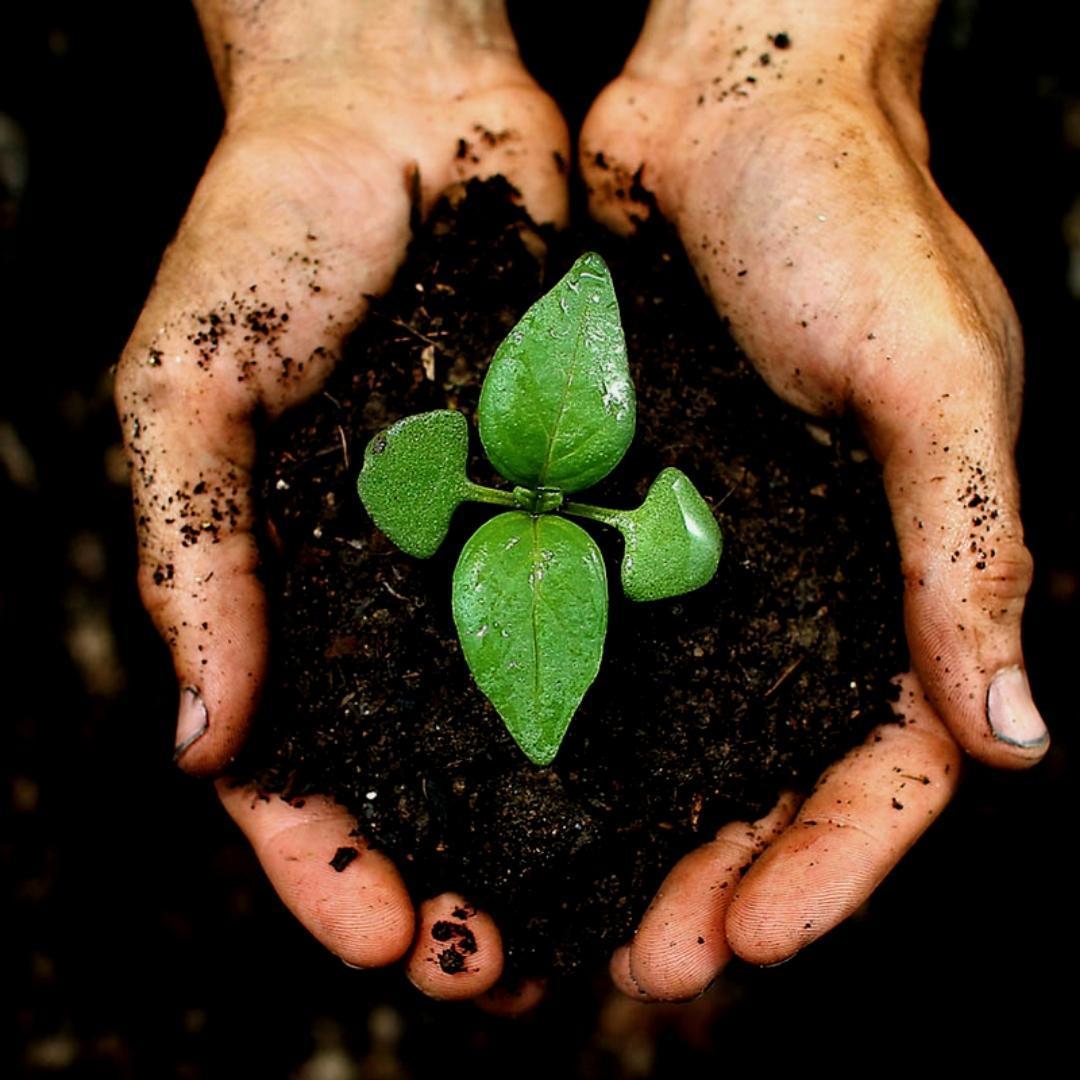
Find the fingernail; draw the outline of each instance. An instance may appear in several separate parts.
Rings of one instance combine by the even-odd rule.
[[[181,691],[177,725],[176,740],[173,760],[178,761],[189,748],[208,731],[209,721],[207,709],[197,689],[193,687],[184,687]]]
[[[365,966],[352,963],[340,957],[339,958],[344,965],[351,970],[361,971],[366,970]]]
[[[991,681],[987,698],[987,718],[993,734],[998,740],[1017,747],[1030,748],[1044,744],[1048,739],[1048,731],[1033,701],[1026,674],[1016,665],[999,670]]]

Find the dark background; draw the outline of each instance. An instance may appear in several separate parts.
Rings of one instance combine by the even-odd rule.
[[[1038,568],[1025,628],[1032,687],[1056,738],[1046,763],[1022,777],[971,769],[956,804],[854,919],[786,966],[762,972],[738,965],[695,1006],[644,1008],[611,996],[602,973],[559,988],[533,1017],[514,1023],[492,1020],[469,1006],[436,1006],[421,999],[396,972],[353,973],[328,955],[285,913],[207,787],[182,776],[170,765],[175,696],[166,655],[137,604],[125,474],[110,402],[110,371],[215,138],[222,116],[193,15],[185,0],[100,5],[52,0],[0,14],[0,303],[3,381],[0,391],[0,624],[3,923],[0,970],[10,989],[0,1073],[170,1077],[295,1076],[310,1080],[420,1076],[490,1069],[526,1076],[631,1077],[798,1065],[853,1068],[1006,1065],[1013,1055],[1034,1066],[1069,1047],[1075,1018],[1071,802],[1076,746],[1068,686],[1078,647],[1077,421],[1072,393],[1080,290],[1080,86],[1074,33],[1049,0],[1013,5],[948,1],[935,28],[925,92],[936,177],[998,265],[1022,316],[1029,350],[1028,389],[1020,454],[1028,535]],[[576,123],[593,93],[616,71],[637,30],[642,4],[592,3],[601,32],[575,35],[580,3],[516,4],[527,61]]]

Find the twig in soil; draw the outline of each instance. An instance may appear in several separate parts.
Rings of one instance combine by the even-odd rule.
[[[745,481],[748,471],[746,467],[743,467],[742,474],[739,478],[738,482],[732,485],[729,489],[715,505],[714,509],[719,509],[735,492]]]
[[[346,545],[355,550],[362,551],[366,546],[363,540],[355,538],[349,538],[337,536],[329,538],[336,542]]]
[[[410,334],[422,341],[437,348],[439,347],[438,343],[432,338],[416,329],[404,321],[396,317],[387,315],[380,312],[374,312],[380,317]]]
[[[382,583],[383,587],[394,597],[405,602],[410,602],[410,598],[396,591],[387,581],[383,580]]]
[[[731,486],[728,490],[715,504],[714,509],[718,509],[723,506],[726,501],[734,494],[737,489],[737,486]]]
[[[766,699],[773,695],[800,665],[805,657],[799,656],[786,667],[768,689],[764,692],[763,699]]]
[[[346,436],[342,426],[338,423],[337,429],[339,436],[346,470],[350,469],[350,458]]]

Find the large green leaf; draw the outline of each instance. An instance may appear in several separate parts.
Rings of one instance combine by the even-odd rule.
[[[480,435],[488,456],[501,475],[516,484],[532,488],[545,487],[571,492],[587,488],[607,475],[621,459],[633,437],[636,415],[635,395],[627,364],[625,343],[610,274],[601,256],[589,252],[577,260],[566,276],[528,310],[497,350],[483,384],[478,411]]]
[[[623,534],[625,545],[621,569],[621,580],[625,594],[631,599],[640,601],[661,599],[686,593],[705,585],[715,575],[722,549],[721,533],[710,508],[688,477],[678,469],[668,468],[663,470],[652,484],[642,505],[636,510],[619,514],[612,522]]]
[[[550,514],[534,516],[521,511],[500,514],[480,527],[463,548],[453,576],[453,613],[463,650],[476,682],[497,710],[517,744],[537,766],[553,760],[572,717],[599,670],[606,631],[608,599],[606,573],[600,551],[587,533],[569,520]]]
[[[468,448],[468,423],[459,412],[440,410],[406,417],[372,439],[365,450],[364,462],[358,481],[360,499],[377,526],[404,552],[422,558],[429,557],[438,549],[446,535],[453,512],[468,495],[470,487],[466,472]]]

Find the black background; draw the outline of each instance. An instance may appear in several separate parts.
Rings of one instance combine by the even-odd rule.
[[[1013,1056],[1035,1067],[1068,1047],[1075,1013],[1071,803],[1075,742],[1071,680],[1078,653],[1077,413],[1073,393],[1080,288],[1080,87],[1074,34],[1048,0],[1011,5],[951,0],[937,19],[924,91],[936,177],[1002,272],[1024,323],[1029,360],[1021,463],[1026,523],[1038,570],[1025,624],[1032,687],[1056,738],[1048,760],[1028,775],[995,775],[972,767],[956,804],[854,919],[786,966],[761,972],[739,965],[699,1004],[649,1009],[612,998],[602,975],[558,988],[535,1016],[513,1024],[485,1017],[470,1006],[436,1006],[421,999],[396,972],[354,973],[323,952],[284,911],[208,789],[170,766],[175,697],[166,655],[140,610],[133,586],[133,545],[108,376],[215,139],[222,115],[193,14],[184,0],[99,5],[51,0],[0,14],[0,152],[29,169],[25,191],[0,189],[0,611],[3,924],[0,969],[14,1001],[3,1052],[12,1073],[111,1076],[405,1077],[493,1069],[523,1076],[633,1077],[794,1065],[848,1069],[1005,1066]],[[640,24],[640,3],[592,3],[597,29],[577,35],[581,4],[514,5],[526,60],[576,124],[594,92],[616,72]]]

